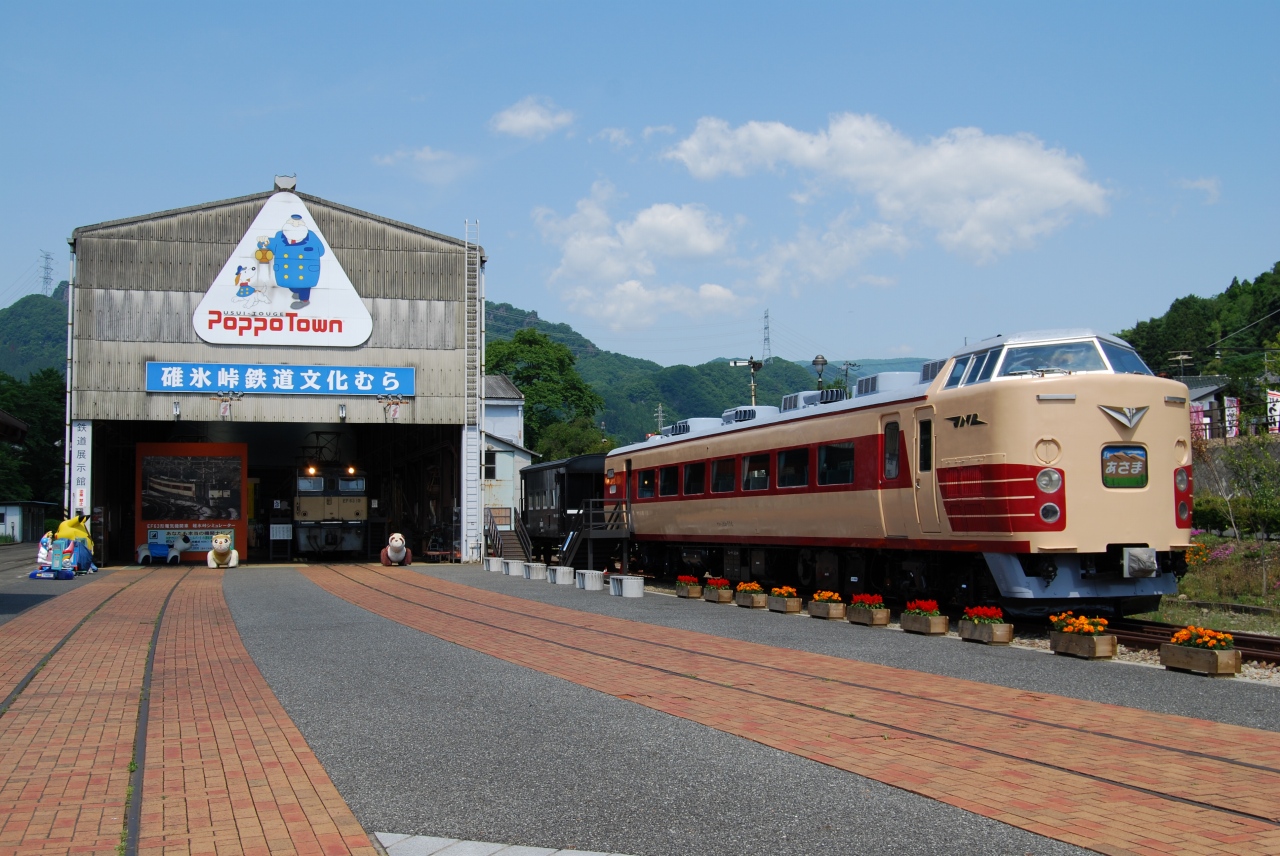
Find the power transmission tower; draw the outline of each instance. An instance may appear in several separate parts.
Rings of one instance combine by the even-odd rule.
[[[762,361],[765,364],[771,364],[772,358],[770,336],[770,329],[769,310],[765,309],[763,319],[763,334]]]
[[[53,279],[52,262],[53,258],[52,253],[45,251],[41,251],[43,262],[41,269],[42,290],[43,296],[51,296],[52,292]]]
[[[657,421],[658,433],[661,434],[665,426],[665,415],[663,405],[661,402],[657,405],[654,415]]]

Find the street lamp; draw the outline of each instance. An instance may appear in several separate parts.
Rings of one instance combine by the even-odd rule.
[[[818,383],[818,388],[820,391],[823,387],[822,375],[825,368],[828,363],[827,359],[823,355],[819,354],[813,359],[812,364],[816,368]]]

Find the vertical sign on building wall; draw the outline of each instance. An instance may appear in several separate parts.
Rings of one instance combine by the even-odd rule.
[[[1239,436],[1239,415],[1240,411],[1239,402],[1239,398],[1229,397],[1224,397],[1224,412],[1225,436],[1231,438]]]
[[[1280,433],[1280,391],[1267,390],[1267,411],[1268,429],[1270,433]]]
[[[74,420],[72,424],[71,445],[71,514],[76,515],[88,514],[91,507],[92,469],[92,422],[88,420]]]

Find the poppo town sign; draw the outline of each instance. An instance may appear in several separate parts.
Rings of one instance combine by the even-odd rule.
[[[267,201],[194,312],[193,323],[197,333],[205,342],[224,344],[350,347],[362,345],[372,333],[372,317],[300,198],[291,192],[276,192]]]

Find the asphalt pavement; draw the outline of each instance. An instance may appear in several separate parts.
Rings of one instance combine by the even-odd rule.
[[[977,852],[997,854],[1060,854],[1088,852],[935,801],[501,661],[382,619],[321,591],[290,568],[244,568],[228,572],[223,587],[238,628],[253,658],[366,830],[374,831],[654,856],[669,854],[808,854],[830,851],[895,854]],[[762,618],[791,628],[781,633],[819,647],[835,647],[833,633],[857,628],[651,596],[636,601],[487,574],[473,567],[423,566],[424,572],[577,608],[753,639],[773,645],[774,630]]]

